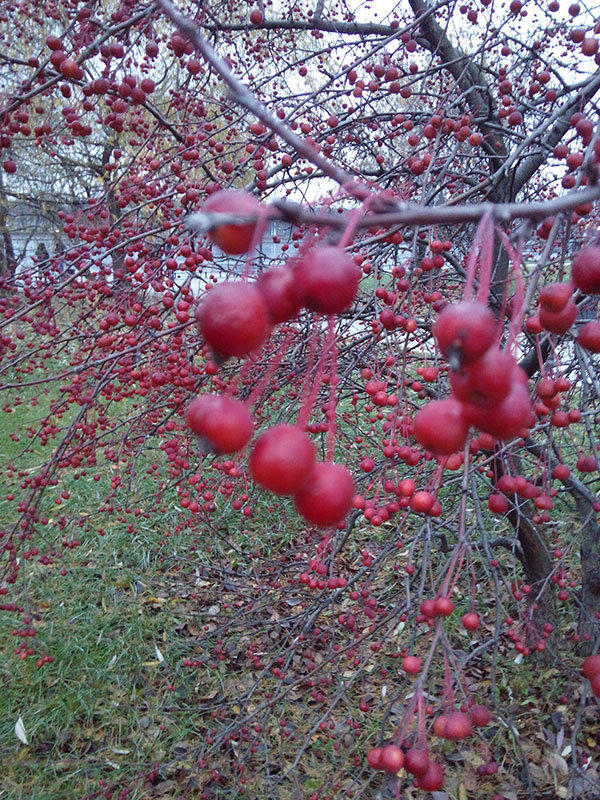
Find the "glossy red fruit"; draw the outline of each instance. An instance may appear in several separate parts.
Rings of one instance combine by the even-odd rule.
[[[263,297],[254,284],[242,282],[219,284],[206,295],[195,311],[200,333],[216,355],[222,358],[233,356],[243,357],[263,344],[269,333],[270,325],[267,307]]]
[[[566,283],[553,283],[547,284],[540,290],[539,301],[540,307],[549,312],[559,312],[563,310],[571,298],[573,293],[573,285],[570,282]]]
[[[567,465],[563,464],[558,464],[553,468],[552,473],[552,477],[557,480],[564,481],[568,479],[570,475],[570,469]]]
[[[480,620],[478,615],[473,612],[468,612],[462,616],[461,621],[462,625],[466,630],[471,631],[477,630],[480,624]]]
[[[432,598],[428,598],[423,601],[420,606],[420,613],[424,616],[429,619],[433,619],[436,615],[435,606],[435,602]]]
[[[576,464],[576,468],[581,472],[588,473],[595,472],[598,468],[598,463],[594,457],[590,455],[582,455],[577,459]]]
[[[321,527],[325,527],[337,524],[345,517],[351,507],[354,494],[354,482],[352,476],[343,466],[330,462],[316,462],[307,480],[294,496],[294,502],[299,513],[310,523]]]
[[[403,659],[402,664],[402,668],[407,674],[412,675],[417,675],[422,667],[422,659],[418,657],[414,656],[408,656]]]
[[[405,479],[402,479],[398,484],[396,493],[403,497],[409,497],[414,494],[416,486],[414,481],[409,478]]]
[[[413,421],[413,432],[415,437],[421,445],[431,452],[438,455],[449,455],[459,450],[464,446],[469,430],[469,422],[465,411],[464,404],[452,397],[444,399],[432,401],[420,409]]]
[[[575,258],[572,265],[572,279],[576,287],[586,294],[596,294],[600,293],[600,247],[590,247],[580,251]]]
[[[262,205],[258,199],[242,190],[226,189],[217,192],[208,197],[202,207],[202,211],[257,217],[262,209]],[[236,255],[246,253],[251,247],[257,222],[249,222],[241,224],[229,224],[221,225],[211,230],[209,235],[213,242],[219,246],[221,250],[229,254]]]
[[[369,765],[372,769],[379,770],[383,769],[381,765],[381,758],[382,748],[375,747],[370,749],[367,754],[367,761]]]
[[[315,450],[313,444],[307,435],[296,426],[280,424],[267,430],[257,439],[250,456],[250,470],[254,480],[265,488],[277,494],[293,494],[299,490],[310,474],[315,461]]]
[[[427,771],[429,764],[429,759],[427,751],[414,748],[410,748],[405,755],[405,768],[407,772],[418,777],[423,776]]]
[[[435,599],[434,604],[434,609],[436,616],[441,616],[448,617],[453,613],[454,609],[454,603],[448,596],[442,596]]]
[[[495,341],[498,328],[497,321],[490,309],[482,303],[474,301],[466,301],[446,306],[440,314],[433,326],[433,332],[441,352],[447,358],[456,360],[463,363],[472,361],[482,356],[485,352]]]
[[[381,768],[386,772],[390,774],[396,775],[404,765],[404,753],[397,745],[388,745],[382,749],[380,760]]]
[[[439,714],[435,719],[433,724],[433,728],[435,735],[441,738],[445,738],[445,732],[447,720],[449,715],[445,714]]]
[[[497,482],[497,488],[502,492],[506,494],[513,494],[516,490],[515,478],[512,475],[505,475],[500,476]]]
[[[469,712],[472,724],[476,727],[484,727],[491,721],[491,713],[484,705],[474,705],[470,708]]]
[[[581,327],[578,336],[577,341],[579,345],[594,353],[600,353],[600,321],[590,321]]]
[[[435,503],[435,499],[428,491],[418,491],[411,496],[409,505],[412,510],[418,513],[428,513],[433,507]]]
[[[360,271],[350,256],[339,247],[324,245],[309,251],[295,268],[296,284],[302,305],[310,310],[325,314],[334,314],[342,312],[352,304],[357,294],[360,276]]]
[[[430,761],[428,765],[427,770],[424,774],[416,779],[419,788],[429,792],[438,791],[442,788],[443,784],[444,771],[442,766],[435,762]]]
[[[448,715],[445,725],[443,738],[451,740],[458,740],[466,738],[472,734],[472,723],[470,717],[462,712],[456,711]]]
[[[548,311],[543,308],[539,308],[539,316],[540,322],[544,329],[558,335],[561,335],[567,332],[577,317],[578,309],[574,302],[569,301],[561,311],[557,312],[552,312]]]
[[[490,347],[480,358],[465,364],[459,370],[450,372],[449,379],[453,393],[461,402],[475,405],[485,408],[490,408],[499,404],[509,393],[515,364],[514,357],[496,347]]]
[[[484,409],[474,406],[468,406],[468,413],[471,423],[482,430],[501,440],[511,439],[521,434],[522,430],[530,424],[532,409],[528,390],[522,383],[516,382],[511,385],[511,390],[506,398],[499,405],[492,409]]]
[[[245,404],[235,399],[213,394],[206,394],[195,398],[191,401],[186,410],[186,421],[189,428],[195,433],[203,437],[219,453],[233,453],[243,448],[251,437],[253,430],[253,420],[249,410]]]
[[[257,281],[256,285],[263,297],[267,306],[271,322],[276,324],[288,321],[295,317],[299,311],[301,305],[295,281],[294,271],[288,267],[282,267],[262,272]]]
[[[582,670],[584,675],[587,679],[591,679],[595,675],[600,673],[600,654],[590,656],[585,659],[582,666]]]
[[[499,514],[504,514],[508,509],[508,503],[507,499],[504,495],[498,494],[491,494],[488,498],[488,505],[489,509],[492,513]]]
[[[600,671],[590,678],[590,685],[593,693],[596,697],[600,698]]]

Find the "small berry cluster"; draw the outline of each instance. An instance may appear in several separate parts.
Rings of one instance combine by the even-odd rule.
[[[498,439],[510,439],[520,434],[531,422],[532,413],[527,376],[509,353],[503,351],[497,346],[498,324],[492,312],[485,304],[475,301],[465,301],[445,306],[432,328],[441,354],[448,359],[452,368],[450,373],[451,397],[434,401],[422,407],[413,420],[413,434],[421,445],[436,455],[449,455],[464,447],[471,425]]]
[[[308,252],[294,267],[285,266],[265,271],[255,283],[244,282],[222,283],[210,291],[196,309],[196,319],[200,333],[218,360],[247,355],[265,343],[273,326],[293,319],[302,308],[327,315],[342,313],[356,298],[360,273],[354,261],[338,246],[322,245]],[[354,496],[354,480],[345,468],[330,461],[316,462],[314,446],[304,431],[295,426],[280,424],[267,429],[255,442],[249,461],[251,474],[259,485],[277,494],[293,496],[297,510],[309,523],[325,527],[339,523],[349,510]],[[204,439],[208,446],[219,454],[237,452],[247,444],[255,426],[249,408],[237,399],[207,393],[194,398],[186,410],[186,420],[189,428]],[[245,191],[225,190],[213,194],[204,205],[204,211],[246,215],[260,218],[262,205]],[[211,233],[212,240],[226,252],[233,254],[247,252],[253,244],[257,222],[218,225]]]

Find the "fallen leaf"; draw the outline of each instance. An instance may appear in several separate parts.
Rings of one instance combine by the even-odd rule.
[[[546,755],[548,761],[551,766],[563,775],[569,775],[569,769],[567,763],[563,757],[559,753],[555,752],[551,752]]]
[[[27,745],[29,744],[23,721],[21,717],[19,717],[15,725],[15,733],[17,737],[21,742],[22,744]]]

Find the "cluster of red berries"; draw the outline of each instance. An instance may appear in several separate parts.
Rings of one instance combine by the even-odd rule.
[[[200,333],[218,359],[245,356],[266,342],[272,325],[292,320],[302,308],[325,314],[338,314],[352,304],[357,292],[360,272],[351,258],[341,248],[326,245],[312,249],[293,267],[284,266],[264,272],[256,282],[223,283],[211,290],[195,310]],[[297,510],[310,523],[320,526],[336,525],[349,511],[354,495],[354,481],[346,468],[332,462],[316,462],[314,446],[306,434],[296,426],[280,424],[270,428],[257,439],[251,452],[249,465],[252,476],[259,485],[277,494],[293,496]],[[249,408],[237,399],[207,393],[196,398],[187,407],[186,418],[189,428],[204,439],[209,447],[219,454],[237,452],[247,444],[255,428]],[[225,190],[212,195],[204,206],[204,211],[247,215],[253,218],[260,216],[262,206],[256,199],[244,192]],[[256,219],[245,224],[224,224],[213,229],[211,237],[225,252],[236,254],[248,251],[254,239]]]
[[[452,393],[448,398],[434,401],[422,407],[413,420],[413,434],[421,445],[436,455],[449,455],[464,447],[471,425],[498,439],[510,439],[520,434],[532,420],[532,413],[527,376],[510,354],[503,351],[496,344],[498,337],[498,323],[490,309],[482,303],[475,301],[466,301],[444,307],[432,328],[441,353],[449,360],[452,369],[449,376]]]
[[[572,262],[571,281],[550,283],[545,285],[540,292],[537,318],[529,321],[529,329],[535,331],[543,329],[559,335],[566,333],[577,318],[578,310],[573,298],[575,288],[584,294],[600,294],[600,247],[593,246],[581,250]],[[581,327],[577,340],[579,344],[594,353],[600,352],[600,321],[596,320],[587,323]]]
[[[427,749],[410,748],[406,751],[394,744],[389,744],[381,748],[372,748],[367,755],[367,760],[372,769],[384,771],[392,775],[397,775],[402,768],[414,776],[416,787],[429,791],[438,791],[443,786],[443,766],[430,760]],[[441,714],[434,720],[433,731],[440,738],[456,741],[466,738],[472,734],[473,727],[483,727],[489,724],[491,717],[489,710],[483,705],[472,705],[468,714],[457,710]]]
[[[409,749],[406,753],[396,745],[390,744],[382,748],[372,748],[367,755],[367,761],[373,769],[384,771],[391,775],[396,775],[404,767],[408,773],[414,776],[417,787],[427,791],[437,791],[441,789],[443,784],[443,767],[439,764],[430,760],[427,751],[414,748]]]

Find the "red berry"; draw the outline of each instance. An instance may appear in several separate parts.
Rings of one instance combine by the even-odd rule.
[[[301,305],[295,281],[295,272],[286,266],[261,273],[256,284],[264,299],[268,309],[271,321],[275,324],[288,321],[297,315]]]
[[[435,606],[435,600],[428,598],[421,603],[420,607],[420,611],[422,615],[429,619],[433,619],[436,615]]]
[[[422,659],[415,656],[408,656],[403,659],[402,668],[407,674],[412,675],[417,675],[422,667]]]
[[[596,294],[600,293],[600,247],[590,247],[580,251],[573,261],[572,268],[572,279],[576,287],[586,294]]]
[[[561,335],[567,332],[577,317],[578,309],[574,302],[569,301],[561,311],[557,312],[550,312],[541,307],[539,310],[539,320],[544,329],[556,334]]]
[[[338,247],[326,245],[318,247],[307,253],[295,269],[296,281],[299,296],[303,305],[310,310],[325,314],[337,314],[348,308],[354,301],[358,288],[360,272],[351,257]]]
[[[65,58],[60,62],[59,71],[66,77],[75,80],[82,78],[84,73],[82,69],[77,62],[71,59]]]
[[[381,751],[380,764],[382,769],[390,774],[396,775],[404,765],[404,754],[398,746],[394,745],[388,745]]]
[[[420,788],[426,791],[439,791],[443,785],[443,767],[435,762],[430,761],[428,764],[427,771],[421,776],[417,778],[417,783]]]
[[[250,14],[250,22],[254,25],[260,25],[263,21],[263,16],[262,12],[258,9],[253,9]]]
[[[564,481],[568,479],[570,475],[570,469],[567,465],[563,464],[558,464],[553,468],[552,473],[552,478],[559,480]]]
[[[481,705],[473,705],[469,711],[473,726],[480,727],[486,726],[491,719],[491,714],[485,706]]]
[[[508,509],[508,502],[506,497],[500,494],[491,494],[488,498],[488,506],[491,512],[498,514],[504,514]]]
[[[600,353],[600,321],[590,321],[580,328],[577,340],[579,345],[594,353]]]
[[[307,480],[294,496],[295,505],[299,513],[309,522],[317,526],[325,527],[337,524],[345,517],[351,507],[354,494],[354,482],[352,476],[343,466],[330,462],[316,462]]]
[[[461,622],[464,628],[469,631],[477,630],[480,624],[480,620],[477,614],[473,612],[468,612],[461,617]]]
[[[490,309],[482,303],[471,301],[465,301],[459,303],[446,306],[440,314],[433,327],[433,332],[441,352],[447,358],[456,358],[463,362],[469,362],[481,357],[493,343],[497,335],[497,321]]]
[[[600,654],[592,655],[586,658],[582,666],[582,670],[584,675],[587,679],[591,679],[596,674],[600,673]]]
[[[186,409],[186,421],[190,429],[195,433],[205,438],[218,453],[232,453],[242,449],[251,437],[253,429],[253,422],[251,414],[246,405],[235,399],[213,394],[206,394],[193,399]]]
[[[223,213],[253,217],[258,217],[263,206],[258,199],[243,190],[228,189],[219,191],[211,195],[203,204],[202,211]],[[237,255],[247,252],[251,247],[257,222],[247,222],[249,223],[219,225],[211,230],[210,237],[223,251],[230,254]]]
[[[440,455],[450,455],[463,447],[468,434],[469,424],[463,404],[451,396],[450,398],[435,400],[422,407],[413,420],[413,432],[415,437],[421,445],[431,452]]]
[[[495,407],[509,394],[515,362],[512,356],[496,347],[490,347],[482,357],[465,364],[457,371],[451,371],[449,377],[452,390],[455,396],[464,403],[468,403],[485,408]]]
[[[315,452],[313,444],[307,435],[296,426],[280,424],[267,430],[257,439],[250,456],[250,470],[255,481],[265,488],[278,494],[292,494],[298,491],[311,472],[315,459]]]
[[[590,678],[590,683],[593,694],[600,699],[600,671]]]
[[[429,764],[429,759],[427,751],[412,748],[408,750],[405,755],[405,767],[406,771],[418,777],[423,776],[427,771]]]
[[[214,352],[222,358],[233,356],[244,356],[264,343],[269,333],[269,320],[267,307],[261,294],[253,283],[221,283],[207,294],[196,310],[196,316],[201,334]]]
[[[549,312],[559,312],[563,310],[571,298],[573,293],[573,285],[570,283],[553,283],[547,284],[540,290],[539,301],[540,307]]]
[[[57,36],[50,34],[46,39],[46,43],[48,47],[52,50],[58,50],[62,49],[62,41]]]
[[[381,762],[381,758],[382,748],[375,747],[369,750],[367,754],[367,762],[373,769],[378,770],[382,769]]]
[[[435,499],[428,491],[418,491],[411,496],[410,503],[410,508],[417,513],[428,513],[433,507],[435,503]]]
[[[441,714],[436,717],[434,721],[433,728],[434,732],[437,736],[441,738],[445,738],[445,734],[446,724],[449,716],[445,714]]]
[[[445,724],[444,729],[443,738],[451,740],[457,740],[466,738],[472,734],[472,722],[468,715],[457,711],[448,715]]]
[[[520,434],[523,429],[530,424],[532,410],[528,390],[521,382],[513,382],[509,394],[499,405],[492,409],[483,409],[470,405],[468,409],[469,418],[473,425],[499,439],[504,440],[511,439]]]
[[[453,613],[454,609],[454,604],[449,597],[442,596],[435,599],[434,604],[434,609],[436,616],[441,616],[448,617]]]

